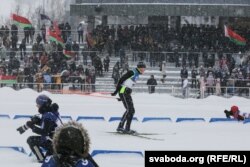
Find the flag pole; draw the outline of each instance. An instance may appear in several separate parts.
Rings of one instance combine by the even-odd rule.
[[[43,0],[43,14],[45,14],[45,0]]]
[[[40,31],[41,25],[41,8],[39,8],[39,12],[38,21],[39,19],[38,25]]]

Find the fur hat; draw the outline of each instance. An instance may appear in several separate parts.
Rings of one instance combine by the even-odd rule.
[[[53,148],[55,153],[65,155],[72,155],[79,156],[85,158],[86,158],[89,152],[90,142],[89,136],[87,130],[79,123],[75,121],[71,121],[57,128],[53,138]]]

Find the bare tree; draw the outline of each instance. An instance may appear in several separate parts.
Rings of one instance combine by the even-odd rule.
[[[63,0],[49,0],[51,1],[47,1],[47,3],[46,8],[45,8],[52,20],[58,20],[56,21],[61,22],[65,20],[65,9],[66,9],[65,5],[65,1]]]
[[[14,12],[15,14],[20,15],[22,14],[22,1],[18,0],[15,0],[16,4],[15,2],[15,7]]]

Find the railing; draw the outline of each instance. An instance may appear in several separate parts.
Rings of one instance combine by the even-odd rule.
[[[76,83],[59,83],[61,84],[52,83],[0,83],[0,87],[11,87],[16,90],[24,89],[25,88],[29,88],[39,92],[44,91],[48,91],[52,93],[59,94],[87,94],[96,92],[97,93],[105,94],[109,94],[115,90],[115,84],[98,84]],[[185,90],[180,87],[160,85],[155,86],[155,93],[162,93],[169,94],[176,97],[187,98],[205,98],[211,95],[215,95],[228,98],[234,96],[239,96],[247,98],[250,98],[250,87],[233,87],[235,86],[227,87],[220,87],[220,93],[216,95],[216,87],[204,87],[204,89],[190,88],[185,89]],[[133,92],[136,93],[142,92],[145,93],[149,92],[151,85],[138,85],[133,88]],[[212,88],[213,92],[208,93],[208,88]]]
[[[168,62],[171,58],[173,62],[175,62],[177,57],[178,59],[179,64],[180,63],[185,60],[188,65],[190,61],[194,63],[195,59],[194,55],[191,57],[189,56],[191,52],[168,52],[164,51],[160,52],[140,51],[127,51],[126,54],[131,60],[133,62],[144,61],[152,63],[163,62],[161,61],[166,61]],[[7,50],[5,51],[6,55],[10,55],[10,53],[15,52],[17,58],[20,58],[22,54],[23,55],[30,55],[35,53],[40,54],[38,53],[42,53],[45,51],[33,50],[35,51],[29,50],[27,47],[25,51],[23,50],[21,51],[18,47],[18,50],[14,51]],[[77,51],[71,51],[78,55],[88,55],[91,53],[95,53],[100,56],[103,56],[107,54],[102,54],[105,52],[86,50],[82,50],[82,48],[78,48],[81,50]],[[206,60],[202,60],[203,52],[192,52],[192,54],[197,54],[198,56],[198,61],[204,61]],[[219,59],[218,54],[217,52],[207,52],[207,54],[214,54],[213,62]],[[223,56],[230,55],[234,55],[241,56],[237,53],[223,53]],[[119,53],[114,53],[111,55],[114,55],[118,57],[120,57]],[[61,51],[57,53],[63,53],[63,51]]]

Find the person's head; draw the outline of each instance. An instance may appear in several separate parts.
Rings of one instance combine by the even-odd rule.
[[[151,75],[151,78],[154,79],[154,75]]]
[[[53,139],[53,147],[54,151],[56,154],[60,154],[66,156],[77,156],[85,158],[88,155],[89,151],[90,143],[90,139],[87,130],[79,123],[75,121],[71,121],[67,123],[62,125],[56,129]]]
[[[138,62],[137,67],[138,71],[139,69],[140,74],[143,74],[145,72],[146,64],[145,66],[144,62]]]
[[[239,110],[238,106],[235,106],[235,105],[231,107],[231,111],[234,113],[238,111],[239,111]]]
[[[36,98],[36,102],[37,106],[39,109],[43,107],[49,107],[51,105],[52,101],[51,100],[47,95],[42,94],[40,95]]]

